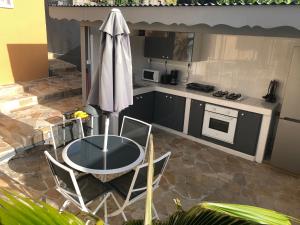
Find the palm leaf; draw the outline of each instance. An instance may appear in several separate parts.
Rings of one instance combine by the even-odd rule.
[[[292,220],[299,223],[299,220],[271,210],[251,206],[243,205],[232,204],[212,203],[203,203],[193,207],[189,211],[184,211],[180,209],[164,221],[153,221],[153,225],[256,225],[260,224],[283,225],[290,225]],[[145,221],[139,220],[126,222],[124,225],[143,225]]]
[[[153,163],[154,154],[153,141],[153,136],[151,133],[150,137],[149,146],[149,160],[148,164],[147,183],[147,191],[145,207],[145,216],[144,225],[152,225],[152,200],[153,192],[152,194],[153,189],[152,184],[153,186],[153,176],[154,172]]]
[[[32,225],[36,224],[41,225],[53,225],[57,224],[62,225],[84,225],[85,223],[74,215],[70,213],[65,212],[61,213],[58,210],[47,204],[42,202],[35,202],[32,200],[19,194],[15,194],[9,191],[1,190],[3,196],[0,200],[0,224],[3,225],[21,224],[24,225]]]
[[[283,214],[277,212],[272,210],[262,208],[251,206],[235,204],[210,203],[203,203],[200,205],[204,208],[209,209],[229,215],[247,220],[255,221],[256,222],[260,224],[284,225],[291,225],[291,220],[294,220],[295,222],[299,222],[299,220],[293,218]]]

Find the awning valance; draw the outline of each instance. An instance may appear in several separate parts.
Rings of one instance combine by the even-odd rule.
[[[293,27],[300,30],[300,6],[295,5],[291,6],[281,5],[273,5],[269,6],[265,5],[255,5],[251,6],[187,6],[165,7],[120,7],[121,10],[127,22],[133,23],[145,22],[150,24],[158,22],[166,25],[175,24],[184,24],[189,26],[201,24],[205,24],[211,26],[222,25],[226,25],[238,28],[245,26],[249,26],[251,27],[258,26],[264,28],[272,28],[286,26]],[[82,21],[87,21],[91,22],[104,20],[111,8],[112,7],[67,7],[49,6],[49,11],[50,17],[57,19],[62,19]]]

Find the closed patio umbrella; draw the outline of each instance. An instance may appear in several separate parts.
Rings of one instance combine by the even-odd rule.
[[[105,128],[104,151],[107,151],[107,144],[109,124],[109,117],[111,113],[119,112],[133,103],[132,72],[132,62],[129,36],[130,32],[125,20],[120,10],[118,9],[112,9],[110,13],[99,29],[100,31],[99,63],[92,80],[91,87],[87,102],[88,104],[97,105],[101,108],[106,116],[105,123]]]

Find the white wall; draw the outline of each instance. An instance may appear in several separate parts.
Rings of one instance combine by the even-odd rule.
[[[300,45],[300,39],[292,38],[252,36],[219,34],[211,34],[207,33],[203,35],[201,46],[201,61],[192,63],[191,74],[189,78],[189,82],[209,83],[215,85],[218,89],[235,91],[251,97],[260,98],[266,93],[270,81],[273,79],[280,81],[279,96],[282,100],[284,86],[289,70],[293,48]],[[150,67],[164,72],[164,62],[160,60],[154,60],[150,66],[147,61],[143,56],[143,37],[133,37],[132,41],[134,68],[135,74],[140,77],[142,68],[146,67]],[[187,69],[187,63],[181,62],[170,62],[168,64],[168,69],[178,69],[182,71],[182,79],[186,81]]]

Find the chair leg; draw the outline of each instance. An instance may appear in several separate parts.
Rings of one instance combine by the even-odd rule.
[[[112,193],[107,193],[109,194],[105,194],[107,195],[105,196],[97,207],[97,208],[91,213],[95,215],[100,209],[103,205],[107,199],[111,194]]]
[[[57,149],[54,149],[55,159],[58,160],[58,158]]]
[[[66,208],[70,203],[70,202],[71,201],[67,200],[63,203],[62,207],[58,210],[61,212],[65,210]]]
[[[159,219],[159,217],[156,209],[154,205],[154,203],[152,203],[152,210],[154,214],[153,220],[154,219]]]
[[[121,209],[121,207],[119,203],[113,193],[111,194],[114,201],[118,208]],[[124,210],[122,210],[121,213],[124,220],[125,221],[127,221],[127,218],[124,212]]]

